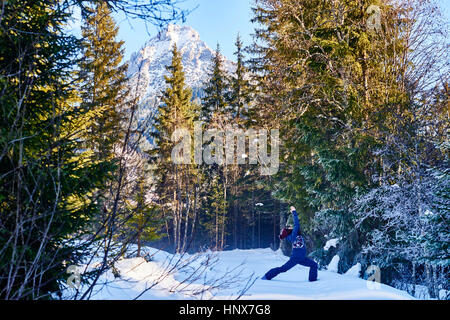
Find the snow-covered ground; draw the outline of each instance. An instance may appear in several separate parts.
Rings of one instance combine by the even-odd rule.
[[[271,280],[260,280],[261,276],[271,268],[280,266],[289,259],[280,252],[269,249],[237,250],[218,252],[205,252],[201,254],[179,256],[155,249],[146,247],[145,251],[150,259],[137,258],[121,259],[115,266],[116,270],[120,273],[120,277],[114,277],[112,271],[107,272],[100,280],[90,299],[237,299],[293,299],[414,299],[407,293],[382,284],[376,290],[373,286],[368,286],[366,281],[351,275],[342,275],[335,272],[318,270],[318,282],[308,282],[308,268],[301,266],[297,266]],[[69,298],[74,289],[69,288],[65,293],[65,297]]]

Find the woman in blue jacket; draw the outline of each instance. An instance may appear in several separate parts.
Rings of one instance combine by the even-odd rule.
[[[297,212],[293,206],[291,206],[290,209],[293,216],[294,224],[293,230],[285,228],[280,235],[280,239],[286,238],[292,245],[292,251],[290,259],[286,263],[280,267],[277,267],[270,270],[261,278],[265,280],[270,280],[276,276],[280,273],[287,271],[293,267],[298,264],[305,266],[310,267],[309,274],[309,281],[317,281],[317,272],[318,266],[316,262],[306,257],[306,249],[304,240],[300,232],[300,226]]]

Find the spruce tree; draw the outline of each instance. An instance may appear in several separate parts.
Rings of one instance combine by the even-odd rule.
[[[291,170],[281,174],[288,174],[282,179],[292,178],[287,184],[293,187],[292,196],[298,195],[305,208],[311,205],[319,207],[323,204],[344,203],[350,199],[355,187],[367,185],[368,180],[364,175],[370,155],[366,147],[372,143],[369,135],[365,135],[359,130],[367,124],[363,122],[370,110],[361,97],[365,95],[361,73],[363,51],[370,51],[378,42],[374,36],[373,43],[368,42],[366,32],[356,21],[364,21],[364,12],[356,3],[346,2],[294,1],[283,1],[281,6],[273,6],[273,1],[260,1],[255,10],[255,20],[262,23],[265,28],[259,29],[256,35],[266,46],[255,46],[253,51],[261,60],[255,59],[254,71],[260,76],[260,86],[263,90],[259,96],[259,102],[268,123],[280,124],[285,142],[282,157],[287,160],[287,168],[297,170],[293,177]],[[342,10],[348,15],[334,18],[331,12]],[[312,196],[309,200],[300,198],[310,192]],[[298,192],[294,186],[306,187],[304,191]],[[298,28],[304,28],[303,32],[297,34]],[[324,21],[321,29],[316,26]]]
[[[241,122],[240,121],[243,116],[245,120],[249,121],[249,104],[251,97],[251,87],[248,78],[248,71],[244,64],[244,60],[243,45],[239,34],[238,34],[235,42],[236,50],[235,54],[236,58],[236,69],[233,76],[230,77],[230,86],[229,103],[231,107],[233,115],[237,122]]]
[[[191,89],[186,86],[180,54],[175,44],[171,50],[172,56],[171,65],[166,67],[169,73],[165,78],[167,87],[163,93],[162,103],[158,109],[158,115],[156,120],[154,136],[156,146],[152,153],[157,158],[157,167],[154,173],[157,180],[157,191],[160,205],[167,219],[171,219],[171,239],[176,252],[183,252],[186,248],[191,236],[189,228],[195,223],[195,192],[196,176],[196,170],[193,161],[193,153],[191,149],[183,151],[189,153],[187,163],[178,163],[173,156],[174,147],[181,142],[172,140],[174,132],[181,129],[185,130],[189,134],[180,139],[193,139],[193,122],[198,116],[198,108],[191,100],[192,96]]]
[[[85,110],[89,118],[86,122],[85,141],[87,148],[91,150],[94,160],[104,164],[110,176],[110,180],[106,188],[98,189],[95,193],[99,203],[102,207],[102,214],[98,218],[98,227],[103,227],[105,252],[108,251],[109,236],[115,229],[117,208],[114,204],[117,185],[121,173],[116,169],[119,162],[119,143],[123,141],[127,116],[124,103],[126,92],[125,85],[127,64],[122,64],[124,41],[117,41],[118,29],[112,17],[107,2],[98,2],[84,11],[84,23],[81,28],[83,38],[81,43],[83,55],[79,64],[79,70],[81,86],[81,109]]]
[[[429,238],[420,244],[420,235],[429,227],[433,236],[446,233],[437,230],[445,224],[445,215],[433,214],[423,217],[429,197],[443,203],[441,184],[433,197],[425,181],[430,178],[426,172],[439,168],[443,161],[439,104],[432,99],[440,85],[432,70],[438,67],[446,68],[436,55],[446,56],[445,41],[436,41],[437,29],[433,25],[437,10],[426,1],[390,4],[385,1],[344,1],[262,0],[257,2],[254,11],[254,21],[259,22],[261,27],[257,29],[255,45],[250,48],[253,75],[258,82],[257,106],[259,110],[258,121],[274,126],[279,124],[283,141],[281,152],[281,169],[272,186],[278,199],[295,203],[304,220],[302,224],[307,231],[314,231],[315,244],[320,252],[325,235],[340,238],[341,267],[345,270],[353,265],[358,257],[363,263],[375,260],[386,268],[383,272],[387,279],[400,276],[395,272],[401,267],[404,273],[412,269],[413,278],[418,279],[419,268],[424,268],[428,280],[434,270],[429,261],[420,263],[418,257],[427,255],[423,245]],[[382,13],[381,28],[375,31],[367,27],[369,16],[366,10],[371,5],[377,5]],[[440,239],[435,244],[437,249],[433,254],[441,257],[445,242]],[[437,88],[422,86],[423,78],[434,79]],[[432,47],[420,46],[434,38]],[[363,215],[364,223],[354,217]],[[441,211],[438,204],[434,211]]]
[[[251,214],[253,211],[248,209],[253,207],[256,203],[260,202],[261,190],[257,190],[256,183],[258,179],[257,167],[249,164],[232,164],[227,166],[230,178],[229,195],[229,209],[231,213],[231,223],[227,224],[232,227],[232,232],[229,233],[232,238],[233,247],[237,248],[240,241],[244,236],[240,230],[245,224],[254,225]],[[256,129],[256,125],[254,117],[253,103],[251,103],[252,95],[254,90],[249,80],[250,76],[250,72],[245,65],[245,60],[243,44],[238,33],[235,44],[236,50],[234,53],[236,60],[236,69],[229,77],[229,89],[228,102],[230,106],[231,120],[229,124],[236,129],[241,129],[244,133],[248,128]],[[249,194],[253,194],[253,202],[249,200]],[[243,155],[237,155],[238,158]]]
[[[280,1],[264,0],[258,2],[254,9],[254,21],[260,23],[261,28],[257,29],[255,45],[249,50],[253,53],[252,68],[258,82],[257,103],[260,121],[273,126],[279,126],[283,140],[280,157],[283,161],[278,177],[272,186],[279,197],[294,202],[303,213],[303,226],[312,227],[312,218],[317,210],[324,210],[334,217],[338,217],[344,235],[348,235],[353,226],[348,208],[356,192],[366,190],[374,184],[373,177],[381,170],[378,162],[373,153],[382,144],[384,137],[380,134],[394,118],[387,112],[380,112],[393,104],[402,109],[405,95],[399,93],[399,85],[391,81],[396,77],[378,61],[385,61],[384,66],[389,66],[394,56],[400,53],[402,43],[395,28],[395,19],[383,21],[383,34],[372,33],[364,23],[367,18],[365,11],[369,1]],[[380,4],[386,16],[395,16],[393,10]]]
[[[228,117],[229,107],[227,98],[229,94],[228,81],[228,76],[223,68],[223,58],[220,52],[220,47],[218,43],[215,54],[212,60],[212,64],[207,82],[205,85],[204,94],[202,101],[202,108],[201,119],[208,122],[213,118],[215,113],[223,116]]]
[[[2,92],[0,96],[1,114],[0,199],[1,203],[0,210],[0,298],[5,299],[48,299],[60,290],[60,283],[70,275],[66,273],[67,266],[80,263],[86,251],[85,242],[79,240],[88,234],[90,220],[100,211],[92,195],[94,190],[105,185],[107,174],[101,163],[92,161],[89,150],[84,149],[83,134],[85,128],[86,112],[78,107],[78,98],[73,81],[76,55],[79,51],[78,42],[74,36],[66,35],[64,29],[68,21],[68,9],[58,1],[21,1],[3,2],[0,37],[0,66]]]
[[[146,199],[148,192],[147,193],[148,184],[145,175],[141,175],[138,180],[134,197],[131,201],[127,201],[127,212],[129,216],[126,220],[126,225],[121,232],[124,239],[130,239],[136,243],[137,247],[137,256],[141,257],[141,248],[145,242],[159,239],[160,237],[158,232],[163,222],[160,217],[158,208],[155,203],[151,203]],[[123,242],[128,243],[126,240]]]
[[[94,7],[85,12],[85,23],[82,27],[82,37],[83,57],[80,63],[80,74],[82,82],[82,107],[88,109],[93,118],[88,128],[88,141],[96,153],[98,158],[103,160],[113,158],[113,146],[121,137],[121,127],[123,114],[122,114],[125,86],[127,65],[122,63],[124,48],[123,50],[124,41],[117,41],[118,29],[111,15],[107,2],[97,2]]]
[[[204,189],[205,197],[209,199],[203,208],[205,215],[205,219],[203,219],[203,226],[208,230],[215,233],[210,235],[210,240],[216,250],[222,250],[225,242],[225,225],[227,221],[228,203],[228,193],[230,185],[228,166],[224,164],[213,163],[200,166],[206,185]],[[211,66],[205,86],[204,93],[202,100],[201,119],[205,124],[204,129],[218,130],[220,132],[225,132],[227,126],[231,125],[232,118],[232,111],[229,103],[230,99],[229,76],[223,67],[223,58],[220,52],[220,47],[217,43],[217,48],[211,62]],[[212,146],[216,143],[212,138],[211,141],[203,141],[204,146],[208,145]]]
[[[50,299],[62,296],[60,290],[70,275],[68,267],[86,262],[86,256],[92,254],[92,240],[96,237],[92,221],[99,215],[100,207],[95,195],[98,190],[104,190],[110,180],[113,167],[109,151],[112,144],[111,124],[106,121],[92,122],[102,118],[104,110],[93,106],[87,95],[79,96],[80,83],[75,72],[81,51],[80,41],[70,33],[67,27],[75,7],[81,8],[83,14],[93,14],[91,9],[92,1],[22,0],[2,1],[0,25],[0,223],[0,299]],[[130,0],[100,2],[134,17],[143,17],[152,23],[162,23],[184,17],[186,11],[179,9],[173,0],[137,7]],[[108,69],[111,78],[117,77],[115,83],[121,82],[115,70]],[[87,139],[95,131],[97,141]],[[83,274],[82,281],[91,275],[87,272]],[[111,136],[104,138],[104,132]],[[100,100],[107,99],[99,95]]]

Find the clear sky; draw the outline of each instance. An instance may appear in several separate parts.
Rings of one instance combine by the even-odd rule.
[[[231,60],[235,60],[233,54],[235,51],[235,42],[238,31],[245,46],[251,44],[251,35],[253,32],[253,25],[249,22],[252,16],[251,7],[253,0],[186,0],[182,5],[183,8],[196,9],[188,15],[185,24],[180,21],[176,24],[188,25],[194,28],[199,34],[201,39],[210,47],[214,50],[219,42],[222,54]],[[143,21],[139,20],[126,20],[123,15],[118,14],[114,16],[120,27],[119,38],[126,42],[125,49],[125,59],[128,60],[131,54],[141,48],[145,43],[149,39],[157,34],[157,28],[152,26],[147,30]]]
[[[231,60],[235,60],[234,56],[236,35],[239,31],[245,46],[252,43],[251,35],[254,27],[250,21],[252,16],[251,7],[253,4],[253,0],[184,0],[182,7],[186,9],[195,9],[187,17],[186,22],[177,21],[177,23],[191,26],[200,33],[200,38],[207,43],[208,46],[215,50],[217,42],[220,44],[222,53]],[[141,48],[145,43],[149,39],[156,35],[158,31],[156,27],[151,26],[147,29],[144,22],[138,19],[132,20],[126,20],[123,14],[115,14],[114,17],[120,27],[119,38],[125,41],[125,60],[128,60],[131,54]],[[440,5],[446,20],[450,23],[450,0],[436,0]],[[79,20],[73,24],[75,34],[79,35]]]
[[[254,27],[250,21],[252,16],[251,7],[253,4],[253,0],[185,0],[181,7],[188,9],[196,8],[193,12],[188,15],[185,24],[180,21],[176,23],[192,26],[200,35],[200,37],[212,49],[216,48],[217,43],[220,44],[222,53],[231,60],[235,60],[234,56],[236,35],[239,31],[245,46],[252,44],[251,36]],[[131,54],[141,48],[145,43],[149,39],[157,34],[157,28],[149,25],[148,32],[143,21],[139,20],[126,20],[123,15],[115,14],[116,21],[120,24],[120,30],[119,37],[125,41],[125,59],[128,60]],[[436,0],[440,5],[447,20],[450,21],[450,0]]]

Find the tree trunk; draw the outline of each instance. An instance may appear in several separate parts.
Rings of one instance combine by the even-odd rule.
[[[416,282],[416,263],[414,262],[412,262],[412,287],[413,285],[412,290],[412,296],[415,296]]]
[[[137,235],[137,257],[141,257],[141,232],[139,231]]]
[[[430,266],[427,264],[425,265],[427,282],[428,291],[430,298],[434,299],[435,298],[435,293],[433,279],[432,270],[430,270]]]
[[[194,189],[194,195],[193,214],[193,218],[191,226],[191,236],[192,246],[195,247],[195,242],[194,244],[195,238],[195,234],[196,230],[195,229],[197,216],[197,212],[198,194],[198,185],[199,187],[198,174],[197,176],[197,183]]]
[[[188,191],[189,185],[188,180],[190,176],[190,171],[188,167],[188,174],[186,178],[187,180],[185,185],[186,199],[186,210],[185,221],[184,234],[182,246],[182,252],[185,252],[187,248],[188,236],[189,217],[191,200],[189,190]]]
[[[432,266],[433,274],[433,282],[434,294],[435,298],[440,299],[439,294],[438,278],[437,271],[437,266],[435,265]]]
[[[233,203],[233,248],[235,249],[237,248],[238,238],[237,225],[238,213],[238,209],[236,200],[234,200]],[[236,194],[234,194],[234,197],[236,197]]]
[[[254,201],[254,194],[252,190],[252,199],[251,203],[252,217],[252,238],[251,242],[252,248],[255,248],[255,224],[256,226],[255,218]]]
[[[218,214],[219,214],[218,210],[216,210],[215,215],[215,250],[218,250],[218,237],[219,233],[218,226]]]

